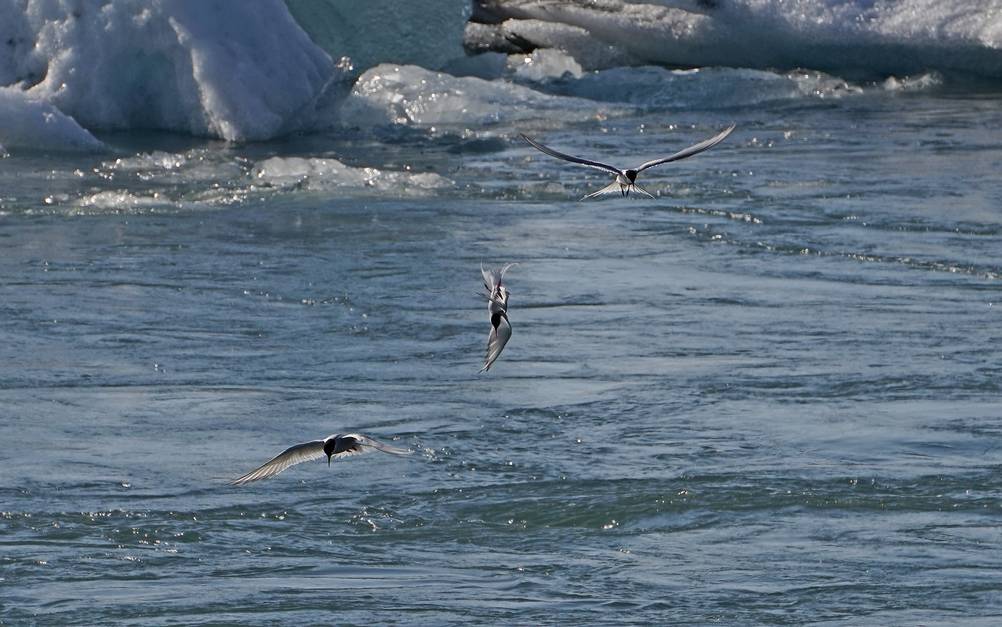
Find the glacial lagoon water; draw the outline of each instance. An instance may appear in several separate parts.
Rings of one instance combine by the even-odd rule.
[[[96,154],[11,150],[0,168],[0,624],[655,624],[682,623],[995,624],[1002,614],[1002,389],[1002,229],[998,93],[989,85],[960,83],[935,75],[858,83],[808,71],[618,69],[535,82],[508,77],[486,81],[407,67],[379,66],[349,98],[352,123],[260,143],[238,144],[143,132],[95,133],[110,149]],[[707,154],[644,173],[657,199],[576,200],[607,182],[604,175],[547,158],[520,141],[521,131],[568,152],[624,163],[660,156],[709,136],[733,121],[738,130]],[[348,430],[366,433],[417,451],[409,459],[377,455],[300,465],[268,481],[237,488],[226,483],[291,444]],[[513,338],[490,373],[478,375],[488,330],[478,266],[515,261],[509,277]]]

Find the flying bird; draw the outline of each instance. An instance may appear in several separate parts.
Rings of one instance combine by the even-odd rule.
[[[625,169],[620,169],[611,165],[562,153],[537,142],[524,134],[519,134],[523,139],[536,149],[553,157],[581,165],[610,172],[615,175],[614,181],[607,186],[597,191],[584,196],[582,200],[619,192],[623,196],[628,196],[632,190],[653,199],[653,195],[636,183],[639,173],[649,168],[666,163],[683,159],[700,153],[716,145],[725,139],[735,128],[733,124],[717,135],[667,157],[646,162],[635,168]]]
[[[489,334],[485,360],[485,363],[480,372],[488,371],[500,355],[511,336],[512,330],[507,314],[510,292],[502,282],[504,275],[509,268],[516,264],[510,263],[497,270],[485,269],[481,263],[481,271],[488,301],[488,310],[490,315],[491,329]]]
[[[326,457],[330,466],[331,460],[376,451],[398,455],[410,455],[413,451],[388,445],[362,434],[352,433],[350,434],[333,434],[322,440],[316,440],[292,446],[254,470],[232,481],[230,485],[241,485],[270,477],[279,473],[296,464]]]

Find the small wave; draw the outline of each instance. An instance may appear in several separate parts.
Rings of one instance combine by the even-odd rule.
[[[966,491],[971,485],[954,479],[932,476],[887,481],[853,476],[824,476],[813,479],[719,474],[671,478],[599,480],[574,479],[482,486],[457,492],[442,491],[429,497],[432,506],[446,499],[460,502],[455,512],[458,517],[478,526],[536,531],[549,528],[579,528],[618,533],[689,530],[717,526],[727,513],[739,512],[749,515],[787,510],[852,512],[893,510],[909,512],[935,511],[946,506],[958,510],[977,511],[994,502],[987,493],[972,497]]]
[[[775,244],[759,241],[755,245],[763,250],[774,253],[803,256],[830,257],[838,257],[864,263],[873,263],[897,265],[907,268],[933,272],[965,275],[991,281],[1002,279],[1002,268],[932,259],[920,259],[908,256],[885,255],[850,251],[837,251],[785,244]],[[725,235],[717,234],[704,235],[715,241],[726,241]],[[697,234],[696,229],[690,228],[690,234]]]

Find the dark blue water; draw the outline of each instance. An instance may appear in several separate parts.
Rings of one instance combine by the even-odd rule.
[[[144,135],[106,136],[120,155],[14,154],[0,162],[0,618],[3,624],[456,624],[707,623],[992,624],[1001,619],[1002,517],[1002,223],[997,98],[947,87],[906,94],[867,86],[862,94],[811,93],[707,110],[596,105],[593,117],[568,119],[560,109],[496,109],[491,123],[376,125],[244,147]],[[607,182],[602,175],[551,160],[518,141],[521,129],[560,149],[625,162],[659,156],[711,135],[733,120],[739,129],[712,152],[650,172],[645,185],[660,199],[575,200]],[[418,451],[410,459],[376,455],[297,466],[268,481],[236,489],[226,483],[293,443],[354,430]],[[478,375],[489,328],[478,266],[511,262],[511,341],[490,374]],[[267,159],[284,174],[259,175]]]

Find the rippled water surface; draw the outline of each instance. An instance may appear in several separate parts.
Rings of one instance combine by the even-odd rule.
[[[0,624],[578,623],[747,623],[993,624],[1002,618],[1002,389],[1002,203],[997,98],[963,90],[823,89],[706,109],[599,102],[585,82],[542,89],[567,106],[541,112],[534,103],[459,125],[379,125],[244,147],[138,134],[102,137],[120,153],[91,155],[14,154],[0,163]],[[733,120],[739,128],[725,143],[699,157],[644,173],[658,199],[575,200],[607,182],[602,175],[553,161],[519,142],[520,129],[560,149],[626,162],[658,156],[710,135]],[[355,430],[416,450],[411,458],[372,456],[300,465],[271,480],[236,489],[226,483],[294,442]],[[512,340],[491,373],[478,375],[489,325],[478,282],[480,262],[520,262],[510,271]]]

